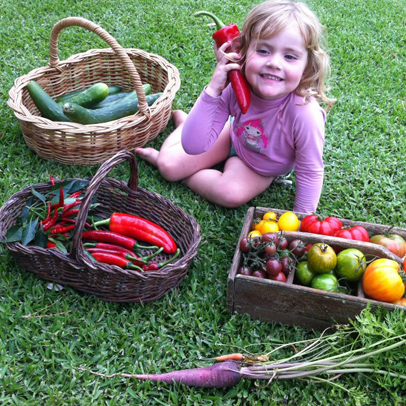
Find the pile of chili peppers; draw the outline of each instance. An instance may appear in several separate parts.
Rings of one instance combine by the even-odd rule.
[[[178,257],[180,253],[173,238],[160,226],[146,219],[134,215],[122,213],[113,213],[109,219],[97,221],[92,223],[86,222],[82,236],[86,253],[94,260],[103,263],[140,271],[157,271]],[[76,217],[79,211],[78,207],[82,202],[82,190],[70,194],[66,200],[62,186],[59,190],[59,201],[53,204],[49,201],[47,207],[47,216],[38,225],[48,237],[46,248],[57,248],[58,240],[61,236],[65,240],[70,238],[76,223]],[[174,254],[170,259],[160,262],[149,261],[163,251],[168,254]],[[140,256],[138,252],[142,250],[154,251],[146,256]],[[139,245],[138,239],[151,245]],[[101,226],[109,226],[108,230],[97,228]],[[51,174],[51,180],[53,187],[55,183]]]

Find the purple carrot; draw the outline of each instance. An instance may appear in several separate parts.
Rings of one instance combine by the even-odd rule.
[[[174,382],[189,386],[212,388],[223,388],[233,386],[239,383],[241,376],[239,372],[239,368],[237,363],[230,361],[220,363],[205,367],[193,369],[180,370],[161,374],[141,374],[133,375],[135,378],[144,380],[161,381],[170,384]]]

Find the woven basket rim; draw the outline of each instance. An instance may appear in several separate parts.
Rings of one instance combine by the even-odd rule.
[[[136,114],[105,123],[87,125],[71,122],[59,122],[53,121],[41,116],[34,115],[22,104],[22,91],[31,80],[40,79],[47,72],[56,72],[64,66],[74,64],[80,59],[85,59],[100,53],[106,53],[115,55],[114,51],[110,48],[95,48],[84,52],[73,55],[66,59],[59,62],[57,68],[52,68],[49,66],[43,66],[32,70],[26,74],[16,78],[13,85],[9,92],[9,97],[7,104],[14,112],[15,116],[20,120],[28,122],[44,129],[74,134],[76,133],[80,134],[94,132],[99,132],[105,130],[109,132],[133,127],[149,119],[139,111]],[[159,98],[153,105],[149,107],[150,115],[150,119],[158,115],[164,108],[166,104],[171,104],[179,88],[181,83],[178,69],[161,56],[135,48],[123,48],[127,54],[140,56],[154,61],[159,65],[163,66],[168,72],[168,76],[173,79],[167,85],[163,92],[166,99],[164,103],[159,101],[164,97]]]

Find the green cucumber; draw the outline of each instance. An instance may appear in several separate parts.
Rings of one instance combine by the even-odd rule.
[[[65,94],[62,95],[56,98],[56,101],[59,103],[64,102],[73,97],[87,90],[88,90],[88,88],[86,89],[81,89]],[[107,87],[109,90],[108,95],[116,94],[122,91],[122,90],[121,86],[111,85]]]
[[[78,104],[84,107],[89,108],[97,104],[105,99],[109,93],[109,89],[107,85],[103,83],[97,83],[83,91],[73,96],[67,100],[65,102],[68,101],[72,103]],[[59,102],[62,106],[64,102]]]
[[[114,103],[122,99],[127,96],[132,92],[128,91],[124,91],[122,92],[116,93],[111,95],[109,94],[104,100],[97,104],[91,107],[94,109],[97,109],[105,107],[110,103]],[[143,87],[145,94],[148,95],[151,93],[151,85],[149,84],[144,84]]]
[[[65,116],[63,112],[62,106],[57,103],[36,81],[30,81],[27,85],[27,89],[35,105],[38,109],[42,115],[44,117],[53,121],[65,121],[63,122],[72,121],[67,117]]]
[[[135,114],[138,110],[138,105],[139,103],[137,95],[135,91],[132,91],[129,95],[115,103],[111,103],[106,107],[98,109],[87,109],[79,105],[73,103],[67,102],[63,105],[63,111],[65,115],[75,122],[83,124],[94,124],[112,121],[127,116]],[[153,104],[163,93],[155,93],[145,97],[148,105]]]

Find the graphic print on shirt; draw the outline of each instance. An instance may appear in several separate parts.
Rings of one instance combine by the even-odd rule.
[[[247,148],[259,153],[266,148],[268,143],[268,139],[264,133],[264,127],[261,120],[257,119],[258,120],[248,120],[238,127],[236,133],[239,138],[240,142],[246,146]]]

